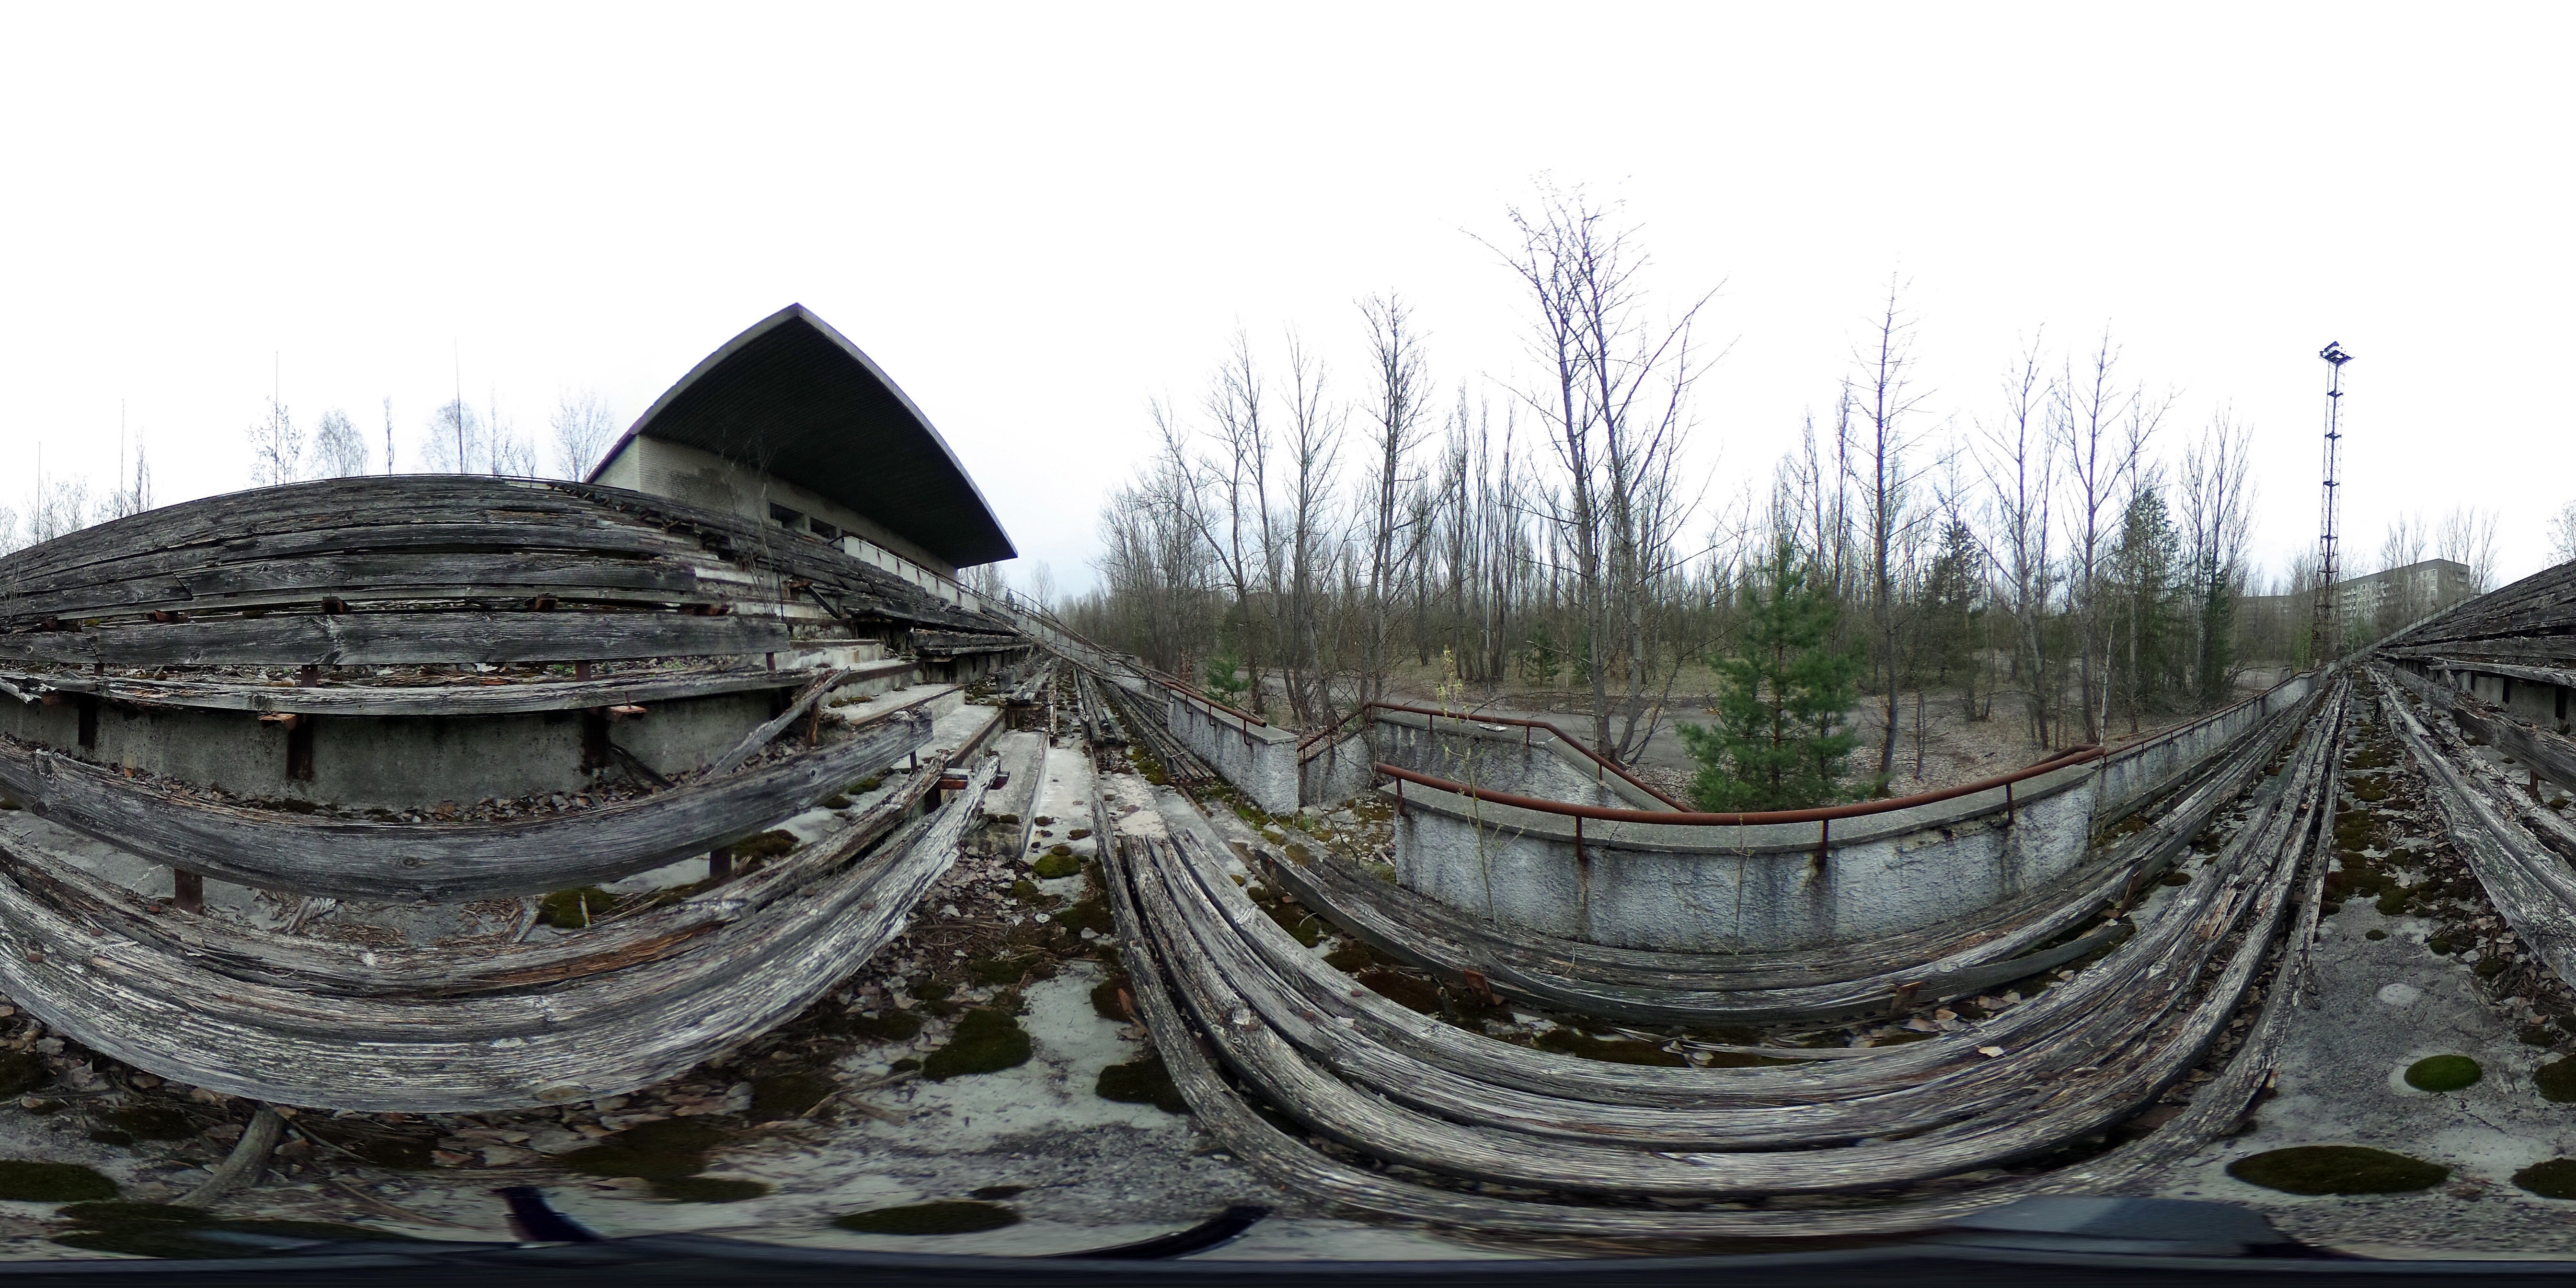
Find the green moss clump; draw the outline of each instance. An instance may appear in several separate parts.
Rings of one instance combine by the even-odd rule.
[[[208,1234],[237,1233],[311,1242],[422,1242],[411,1236],[359,1226],[304,1221],[131,1219],[111,1218],[104,1223],[53,1238],[52,1242],[84,1250],[176,1259],[246,1258],[276,1255],[278,1249],[255,1244],[200,1237]],[[91,1205],[95,1207],[144,1208],[158,1205],[131,1204]]]
[[[588,926],[611,909],[616,898],[595,886],[552,892],[539,901],[538,920],[543,924],[560,929],[580,929]]]
[[[916,983],[912,990],[917,998],[927,1001],[945,1001],[953,995],[953,988],[948,983],[934,979],[924,979]]]
[[[1533,1044],[1540,1050],[1600,1061],[1640,1065],[1684,1066],[1688,1063],[1682,1056],[1664,1049],[1658,1044],[1632,1039],[1602,1039],[1560,1027],[1540,1035]]]
[[[991,1072],[1018,1066],[1032,1057],[1031,1039],[1011,1015],[998,1009],[979,1008],[968,1011],[958,1024],[949,1042],[925,1058],[921,1076],[932,1081],[943,1081],[951,1077]]]
[[[1010,889],[1012,897],[1027,902],[1036,902],[1049,898],[1033,881],[1027,878],[1015,879]]]
[[[1069,935],[1077,936],[1082,929],[1089,929],[1100,935],[1110,934],[1114,926],[1106,902],[1096,892],[1062,913],[1054,915],[1053,922]]]
[[[27,1160],[0,1160],[0,1199],[45,1202],[75,1202],[115,1199],[119,1188],[109,1178],[87,1167],[72,1164]]]
[[[1346,938],[1325,956],[1326,963],[1343,972],[1354,974],[1372,967],[1381,967],[1389,964],[1386,959],[1364,942],[1354,938]]]
[[[1323,933],[1323,926],[1320,920],[1288,899],[1263,900],[1259,905],[1270,918],[1284,929],[1303,946],[1314,947],[1320,944]]]
[[[2576,1199],[2576,1159],[2557,1157],[2520,1169],[2511,1178],[2516,1186],[2537,1196],[2554,1199]]]
[[[784,856],[794,851],[801,843],[791,832],[773,829],[734,841],[725,848],[730,849],[737,863],[749,862]]]
[[[98,1116],[106,1124],[139,1140],[165,1141],[186,1139],[195,1135],[197,1130],[193,1122],[184,1114],[169,1108],[151,1105],[130,1105],[102,1111]]]
[[[968,1197],[979,1200],[994,1201],[1011,1198],[1027,1191],[1031,1187],[1015,1184],[998,1184],[982,1187],[969,1191]]]
[[[1151,1104],[1168,1113],[1187,1114],[1190,1109],[1171,1078],[1159,1053],[1150,1053],[1134,1061],[1104,1067],[1096,1081],[1095,1092],[1101,1098],[1117,1102]]]
[[[2482,1069],[2474,1059],[2465,1055],[2445,1054],[2422,1059],[2409,1066],[2404,1075],[2407,1084],[2419,1090],[2431,1092],[2445,1092],[2463,1089],[2478,1082],[2482,1076]]]
[[[1089,828],[1073,828],[1067,834],[1068,840],[1077,841],[1088,838],[1092,834]]]
[[[0,797],[0,811],[13,811],[23,808],[16,799],[11,797]]]
[[[926,1236],[984,1232],[1016,1224],[1021,1218],[1008,1207],[991,1203],[961,1200],[943,1200],[850,1214],[835,1219],[831,1224],[842,1229],[873,1234]]]
[[[55,1215],[82,1228],[95,1229],[134,1224],[203,1225],[217,1220],[207,1209],[171,1204],[129,1201],[102,1201],[72,1204],[58,1210]]]
[[[872,1042],[886,1042],[908,1040],[918,1035],[922,1027],[922,1019],[910,1011],[888,1010],[875,1016],[853,1014],[846,1017],[842,1024],[851,1035]]]
[[[51,1070],[41,1056],[31,1051],[0,1051],[0,1098],[11,1098],[24,1095],[52,1082]]]
[[[1032,870],[1039,879],[1057,879],[1077,875],[1081,870],[1080,860],[1067,855],[1050,854],[1038,858],[1032,865]]]
[[[859,780],[846,790],[851,794],[863,794],[877,790],[881,785],[881,776],[870,776]]]
[[[2396,1193],[2427,1189],[2449,1178],[2449,1168],[2387,1151],[2358,1146],[2324,1145],[2291,1147],[2257,1154],[2230,1163],[2227,1170],[2232,1177],[2261,1187],[2303,1195],[2334,1195]]]
[[[751,1080],[752,1099],[746,1114],[747,1122],[760,1123],[797,1118],[814,1109],[837,1089],[837,1081],[822,1071],[807,1070],[769,1075]]]
[[[2511,965],[2510,959],[2500,954],[2490,954],[2481,958],[2473,969],[2473,974],[2479,979],[2492,979],[2504,973]]]
[[[1044,827],[1051,826],[1055,821],[1051,816],[1035,816],[1032,822],[1035,827]]]
[[[836,793],[819,802],[822,808],[834,810],[841,810],[849,808],[852,804],[851,798],[843,794]]]
[[[721,1127],[702,1118],[672,1118],[635,1126],[603,1138],[600,1143],[560,1155],[561,1164],[571,1170],[592,1175],[619,1177],[633,1176],[656,1180],[684,1177],[705,1170],[709,1152],[724,1142],[728,1133]]]
[[[2161,884],[2170,887],[2177,887],[2188,884],[2191,878],[2187,872],[2177,869],[2168,872],[2161,880]]]
[[[2565,1058],[2540,1066],[2533,1075],[2535,1087],[2545,1100],[2555,1103],[2576,1102],[2576,1058]]]
[[[1128,979],[1122,976],[1112,976],[1093,987],[1090,993],[1091,1002],[1096,1014],[1104,1019],[1122,1023],[1129,1022],[1131,1018],[1121,1004],[1120,995],[1121,991],[1132,991]]]
[[[736,1202],[761,1197],[772,1192],[773,1187],[765,1183],[749,1180],[690,1176],[656,1179],[651,1187],[656,1197],[675,1202],[696,1203]]]
[[[2408,893],[2402,888],[2393,886],[2383,891],[2376,902],[2376,908],[2384,916],[2394,917],[2406,913],[2409,903]]]
[[[1383,968],[1371,968],[1354,974],[1356,982],[1386,998],[1421,1014],[1438,1015],[1441,1011],[1441,991],[1435,982]]]
[[[2554,1045],[2557,1040],[2557,1033],[2545,1023],[2536,1023],[2523,1026],[2518,1033],[2519,1040],[2526,1045],[2545,1048]]]
[[[2388,936],[2385,930],[2373,928],[2365,933],[2365,938],[2372,941],[2385,940]]]
[[[906,1057],[892,1062],[889,1066],[889,1072],[897,1073],[917,1070],[922,1067],[919,1059]]]
[[[1053,962],[1042,954],[1031,954],[1017,957],[981,959],[969,963],[968,976],[976,984],[988,986],[1018,985],[1022,980],[1051,978],[1055,972]]]

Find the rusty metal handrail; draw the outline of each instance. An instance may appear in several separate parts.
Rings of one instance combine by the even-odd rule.
[[[1944,789],[1897,798],[1799,810],[1729,813],[1686,811],[1673,812],[1588,806],[1485,789],[1441,779],[1381,762],[1374,766],[1378,774],[1486,802],[1581,819],[1694,826],[1739,826],[1827,821],[1884,813],[2002,788],[2054,771],[2101,758],[2107,753],[2100,745],[2069,749],[2018,771]]]
[[[1597,765],[1680,812],[1690,813],[1689,806],[1664,794],[1549,722],[1508,717],[1465,714],[1391,703],[1372,703],[1362,710],[1384,710],[1451,719],[1466,722],[1512,726],[1545,730],[1556,736],[1561,743],[1585,756]]]

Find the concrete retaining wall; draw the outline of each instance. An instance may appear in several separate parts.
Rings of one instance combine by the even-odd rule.
[[[2204,722],[2095,761],[1959,798],[1830,822],[1735,827],[1601,821],[1498,805],[1408,783],[1378,789],[1400,803],[1394,843],[1398,879],[1407,887],[1505,926],[1622,947],[1699,952],[1781,951],[1863,940],[1956,919],[2066,873],[2087,859],[2096,827],[2163,788],[2307,694],[2305,676]]]
[[[1173,735],[1261,809],[1272,814],[1294,813],[1299,805],[1299,771],[1295,733],[1246,721],[1200,700],[1166,689],[1166,726]]]

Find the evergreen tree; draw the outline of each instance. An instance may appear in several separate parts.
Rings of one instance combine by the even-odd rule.
[[[1815,587],[1789,540],[1782,538],[1768,563],[1756,568],[1741,589],[1737,615],[1742,651],[1716,665],[1723,684],[1713,726],[1679,725],[1681,734],[1700,767],[1691,792],[1703,810],[1726,812],[1806,808],[1832,801],[1840,790],[1857,736],[1846,728],[1862,661],[1856,654],[1833,645],[1841,609],[1834,597]]]
[[[2189,685],[2189,660],[2185,639],[2187,589],[2183,584],[2181,542],[2158,487],[2143,486],[2127,505],[2109,563],[2108,575],[2119,619],[2114,625],[2114,668],[2125,674],[2117,687],[2123,691],[2133,733],[2140,713],[2164,708],[2172,695]]]

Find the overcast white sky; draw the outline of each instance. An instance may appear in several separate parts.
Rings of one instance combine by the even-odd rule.
[[[626,421],[716,345],[789,301],[804,301],[876,357],[927,412],[978,480],[1023,554],[1087,583],[1097,499],[1142,453],[1150,397],[1192,398],[1238,323],[1266,343],[1291,324],[1356,377],[1359,295],[1395,289],[1417,302],[1441,382],[1511,377],[1521,313],[1509,277],[1477,243],[1543,171],[1626,201],[1671,299],[1724,283],[1707,331],[1735,346],[1701,388],[1699,442],[1719,493],[1768,470],[1808,407],[1822,410],[1891,271],[1909,280],[1934,418],[1991,416],[2000,372],[2028,333],[2074,341],[2111,324],[2135,374],[2181,390],[2178,431],[2227,403],[2259,433],[2258,553],[2272,569],[2314,538],[2324,342],[2349,348],[2346,531],[2366,557],[2393,513],[2477,501],[2500,509],[2508,577],[2541,565],[2545,516],[2576,496],[2561,381],[2570,335],[2568,6],[1297,5],[1262,6],[17,7],[0,16],[0,386],[0,501],[22,508],[39,442],[49,471],[113,472],[120,412],[149,445],[161,502],[244,487],[249,425],[276,379],[299,421],[340,406],[380,441],[388,396],[405,465],[460,367],[467,395],[537,434],[560,389],[597,387]]]

